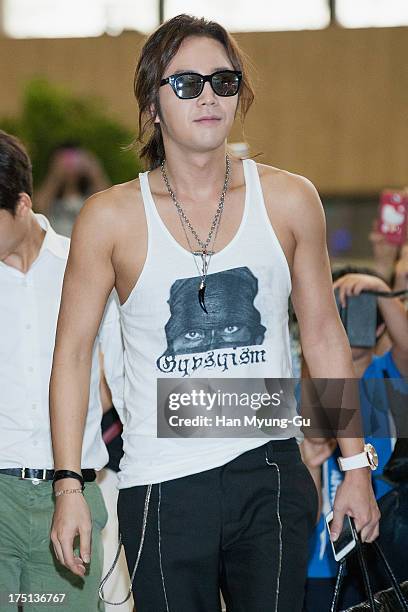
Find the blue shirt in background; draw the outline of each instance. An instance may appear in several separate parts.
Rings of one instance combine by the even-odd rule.
[[[383,379],[403,379],[398,381],[404,385],[403,389],[398,385],[400,391],[408,394],[408,386],[397,367],[390,351],[381,356],[374,356],[359,382],[360,400],[364,431],[374,435],[365,435],[365,441],[374,445],[379,457],[379,465],[372,477],[374,492],[377,500],[393,488],[381,478],[384,467],[391,455],[395,444],[392,428],[392,421],[386,387]],[[308,578],[329,578],[337,575],[338,565],[334,558],[325,520],[326,514],[332,509],[337,488],[343,479],[343,474],[340,470],[336,458],[341,454],[338,447],[333,454],[322,466],[322,486],[323,504],[321,516],[310,540],[308,572]],[[380,437],[375,437],[375,432]]]

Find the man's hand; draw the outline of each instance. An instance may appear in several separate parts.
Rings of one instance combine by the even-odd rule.
[[[354,518],[356,528],[363,542],[372,542],[379,536],[379,521],[381,515],[374,494],[371,481],[371,469],[367,467],[346,471],[344,480],[337,489],[334,501],[333,514],[333,520],[331,524],[330,532],[332,542],[338,539],[342,529],[344,516],[347,514]]]
[[[56,498],[56,505],[53,518],[51,530],[51,539],[56,557],[59,562],[77,575],[83,577],[85,573],[85,564],[90,562],[91,548],[91,536],[92,524],[90,511],[87,502],[81,493],[74,493],[70,494],[63,494]],[[74,556],[73,546],[74,538],[79,534],[80,542],[80,556]],[[77,480],[75,485],[67,485],[59,488],[76,488]]]

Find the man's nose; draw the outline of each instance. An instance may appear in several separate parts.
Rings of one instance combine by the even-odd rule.
[[[199,102],[202,104],[212,104],[216,103],[216,95],[211,86],[210,82],[208,81],[204,83],[204,87],[199,97]]]

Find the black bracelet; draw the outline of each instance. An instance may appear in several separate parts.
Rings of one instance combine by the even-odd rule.
[[[84,479],[82,475],[76,472],[69,470],[56,470],[54,473],[53,479],[52,486],[53,491],[55,492],[54,485],[55,487],[55,482],[61,479],[68,478],[73,478],[79,480],[81,484],[81,488],[83,492],[85,487],[84,483]]]

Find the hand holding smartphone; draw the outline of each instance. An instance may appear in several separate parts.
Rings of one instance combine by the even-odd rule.
[[[334,557],[336,561],[340,561],[355,548],[358,538],[353,518],[346,514],[344,517],[342,530],[338,538],[335,542],[331,541]],[[330,524],[333,519],[333,511],[330,511],[326,516],[326,525],[330,536]]]

